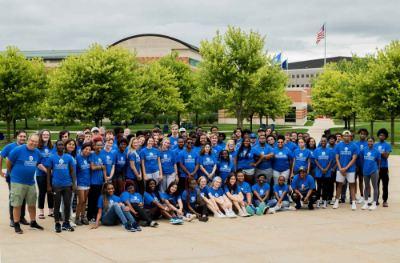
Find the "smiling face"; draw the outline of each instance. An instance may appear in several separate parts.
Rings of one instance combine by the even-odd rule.
[[[200,177],[199,181],[199,185],[202,190],[205,186],[206,188],[207,182],[206,178],[202,176],[203,177]]]
[[[95,144],[95,147],[94,148],[96,153],[99,153],[103,147],[103,143],[101,141],[97,141]]]
[[[147,142],[147,146],[148,148],[152,148],[154,145],[154,139],[151,137],[150,137]]]
[[[367,142],[368,142],[368,146],[369,148],[373,148],[375,142],[373,138],[369,138]]]
[[[122,152],[124,152],[127,146],[127,144],[124,140],[123,142],[120,142],[119,146],[119,150]]]
[[[284,185],[285,183],[285,177],[284,176],[280,176],[278,179],[279,186],[280,185]]]
[[[134,185],[130,185],[127,189],[128,192],[132,194],[135,192],[135,188]]]
[[[153,181],[150,181],[149,184],[149,188],[151,191],[155,191],[156,185],[157,184]]]
[[[107,187],[107,193],[110,197],[111,196],[114,194],[114,186],[111,184],[110,183]]]
[[[320,142],[321,146],[325,148],[327,145],[327,138],[326,137],[322,137]]]
[[[284,143],[283,139],[278,139],[277,143],[278,147],[278,148],[282,149],[284,145]]]
[[[173,194],[177,192],[177,185],[175,184],[171,186],[170,189],[170,193]]]
[[[57,141],[56,146],[57,151],[58,153],[62,153],[64,150],[64,143],[61,141]]]
[[[249,147],[251,143],[249,138],[245,138],[247,139],[244,139],[243,143],[245,147]]]
[[[237,178],[238,182],[243,182],[245,177],[244,178],[244,173],[242,172],[238,172],[237,174]]]
[[[112,148],[114,142],[113,138],[111,138],[106,141],[106,145],[105,145],[108,150]]]
[[[229,180],[229,184],[232,185],[234,185],[236,182],[236,177],[234,176],[230,176]]]
[[[169,139],[164,139],[162,145],[163,148],[165,149],[169,149],[170,147],[170,143]]]
[[[66,145],[66,151],[70,153],[74,151],[76,147],[75,142],[73,141],[69,141]]]
[[[211,146],[207,144],[207,145],[204,146],[204,152],[208,154],[209,154],[211,150]]]
[[[24,144],[26,142],[27,134],[24,132],[20,132],[17,136],[17,143],[20,144]]]
[[[50,137],[50,132],[48,131],[43,131],[42,136],[43,143],[44,142],[48,143],[47,142],[49,141]]]
[[[84,147],[86,148],[82,149],[82,155],[86,157],[90,155],[91,151],[91,147]]]
[[[214,179],[213,183],[213,187],[215,188],[219,188],[220,187],[222,182],[221,179],[222,178],[217,177],[219,178]]]

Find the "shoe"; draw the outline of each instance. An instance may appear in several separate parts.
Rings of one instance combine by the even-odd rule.
[[[372,205],[372,201],[373,203],[372,197],[369,197],[368,200],[368,204],[369,206]]]
[[[224,214],[220,213],[216,213],[214,216],[214,217],[221,218],[225,218],[226,216]]]
[[[200,222],[207,222],[208,220],[208,216],[204,215],[202,215],[199,219]]]
[[[21,219],[19,223],[23,225],[30,225],[30,224],[25,218],[21,218]]]
[[[149,225],[151,227],[157,227],[159,224],[155,221],[151,221]]]
[[[72,227],[76,227],[77,225],[72,221],[69,222]]]
[[[364,202],[364,204],[361,208],[362,210],[366,210],[370,207],[369,206],[367,202]]]
[[[139,232],[143,230],[141,229],[140,225],[136,222],[135,222],[130,225],[132,225],[132,229],[133,228],[137,231]]]
[[[38,217],[40,219],[45,219],[45,218],[44,214],[39,214]]]
[[[238,215],[241,217],[247,217],[247,213],[242,212],[244,211],[239,211]]]
[[[338,209],[339,207],[339,200],[337,200],[339,199],[335,200],[335,202],[333,206],[333,209]]]
[[[361,204],[365,202],[364,198],[361,196],[360,198],[356,200],[358,204]]]
[[[297,210],[302,208],[302,206],[300,205],[296,205],[295,208]]]
[[[250,216],[251,214],[251,216],[255,214],[255,212],[254,208],[250,206],[246,206],[246,211]]]
[[[188,213],[184,219],[185,220],[189,222],[191,222],[194,218],[195,220],[196,216],[192,214]]]
[[[15,233],[19,234],[23,234],[23,232],[21,228],[19,223],[15,223],[14,226]]]
[[[357,209],[356,202],[357,201],[353,201],[351,205],[351,209],[354,211]]]
[[[86,217],[82,217],[81,220],[82,224],[85,225],[89,225],[89,222],[87,218]]]
[[[256,210],[256,215],[260,216],[261,215],[263,214],[263,209],[260,208],[262,207],[257,207]]]
[[[269,208],[266,212],[269,214],[275,214],[276,212],[274,208]]]
[[[75,220],[75,224],[78,226],[82,226],[83,224],[81,219],[77,218]]]
[[[177,218],[171,218],[170,221],[171,224],[175,225],[179,225],[183,223],[184,222],[179,222],[181,221]]]
[[[226,215],[230,218],[236,218],[237,216],[231,209],[229,212],[228,210],[228,215]]]
[[[10,223],[9,226],[11,227],[15,227],[14,221],[10,219]]]
[[[316,208],[320,208],[320,205],[321,201],[319,199],[316,203]]]
[[[62,230],[61,225],[60,223],[56,223],[55,226],[55,232],[57,233],[61,233]]]
[[[370,211],[375,210],[377,207],[375,202],[372,202],[372,204],[369,208]]]
[[[314,210],[314,206],[310,203],[308,205],[308,209],[310,210]]]
[[[290,206],[286,208],[287,210],[292,211],[296,211],[296,208],[292,206]]]
[[[383,207],[388,207],[388,203],[387,202],[383,202]]]
[[[123,226],[125,229],[126,230],[129,232],[136,232],[136,230],[128,221],[127,224],[126,222],[124,226]]]
[[[327,208],[327,201],[323,201],[323,203],[322,208],[325,209]]]
[[[64,222],[62,225],[62,230],[64,231],[68,231],[73,232],[74,230],[74,229],[70,224],[69,222]]]
[[[36,229],[40,230],[44,230],[45,229],[36,222],[37,221],[33,221],[30,223],[30,227]]]
[[[289,194],[288,196],[289,202],[292,203],[293,203],[293,200]]]
[[[96,223],[96,219],[95,218],[91,218],[93,219],[90,219],[89,223],[91,224],[95,224]]]
[[[335,200],[333,199],[329,201],[330,206],[331,205],[334,205],[335,204]]]

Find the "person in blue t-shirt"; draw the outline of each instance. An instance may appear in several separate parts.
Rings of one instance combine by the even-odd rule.
[[[106,175],[105,157],[101,150],[103,149],[103,143],[101,137],[93,141],[94,150],[89,157],[91,173],[91,178],[90,189],[88,197],[88,205],[87,216],[89,220],[94,222],[97,214],[97,202],[101,193],[102,186],[105,181]]]
[[[155,146],[155,141],[153,137],[149,137],[146,142],[146,147],[144,148],[140,151],[141,167],[142,167],[143,179],[146,181],[150,179],[152,179],[156,180],[157,184],[158,184],[162,181],[163,177],[160,158],[160,152]]]
[[[356,145],[350,141],[352,135],[350,131],[343,131],[343,141],[336,145],[335,149],[336,157],[337,170],[336,175],[336,198],[335,203],[332,208],[336,209],[339,208],[339,199],[341,196],[343,183],[344,183],[346,179],[350,186],[350,194],[352,202],[351,209],[356,211],[355,186],[355,164],[358,154],[358,150]]]
[[[116,154],[116,150],[113,149],[114,143],[114,138],[110,138],[106,140],[104,149],[102,149],[102,153],[105,157],[105,161],[106,173],[105,181],[110,182],[112,182],[114,176],[115,170]]]
[[[304,167],[307,169],[307,173],[311,172],[310,171],[311,163],[311,154],[310,150],[306,148],[306,145],[304,139],[298,139],[298,144],[299,148],[296,149],[293,153],[293,162],[292,175],[297,174],[300,167]]]
[[[273,159],[272,163],[273,171],[273,176],[274,184],[275,186],[278,182],[278,178],[281,176],[285,176],[287,182],[289,180],[290,172],[292,166],[293,156],[292,151],[284,145],[284,136],[280,135],[277,140],[277,145],[278,146],[273,149]]]
[[[127,149],[128,143],[127,139],[123,138],[121,138],[117,143],[117,148],[115,156],[115,170],[114,175],[112,179],[113,184],[115,188],[116,192],[117,195],[122,193],[124,190],[124,185],[126,177],[126,173],[128,165],[127,154]]]
[[[257,183],[252,186],[252,190],[253,192],[254,198],[253,202],[256,208],[256,214],[258,215],[262,215],[268,212],[271,213],[275,213],[274,209],[269,209],[274,207],[277,203],[275,199],[268,200],[269,198],[270,189],[270,185],[266,180],[266,175],[264,174],[260,174],[257,179]]]
[[[222,181],[225,182],[227,177],[233,172],[234,172],[234,165],[232,160],[230,160],[228,151],[226,150],[222,150],[220,153],[217,164],[217,170],[216,174],[221,177]]]
[[[41,156],[40,152],[37,148],[39,140],[38,134],[34,134],[29,137],[27,144],[18,146],[12,150],[8,156],[7,163],[7,173],[10,177],[10,201],[13,208],[14,229],[16,233],[20,234],[24,233],[20,227],[21,209],[24,200],[26,200],[31,221],[30,226],[37,229],[43,230],[43,227],[39,226],[36,221],[36,203],[37,195],[34,178],[36,169],[38,165],[41,165]]]
[[[97,204],[98,210],[95,223],[92,227],[92,229],[97,229],[100,225],[101,220],[102,225],[109,226],[115,225],[121,222],[127,231],[132,232],[141,231],[140,227],[137,223],[134,218],[130,213],[129,208],[123,204],[121,200],[118,196],[114,195],[114,187],[111,183],[105,182],[102,188],[101,195],[99,196]]]
[[[320,146],[315,150],[313,154],[315,162],[315,178],[317,182],[317,208],[320,204],[320,199],[321,197],[323,202],[322,207],[327,209],[327,203],[329,188],[329,183],[331,179],[331,169],[334,163],[335,163],[333,151],[327,147],[327,137],[322,137],[320,142]]]
[[[4,159],[8,159],[10,152],[18,146],[25,144],[27,135],[25,131],[23,130],[19,130],[16,135],[16,142],[13,142],[6,145],[4,147],[1,151],[0,158],[0,167],[3,167],[3,161]],[[26,203],[24,199],[21,208],[21,214],[20,223],[25,225],[29,225],[29,224],[25,218]],[[1,177],[5,177],[8,187],[9,192],[11,190],[10,177],[10,176],[8,172],[4,173],[2,169],[0,172]],[[9,209],[10,227],[14,227],[13,212],[13,208],[11,205],[10,198],[9,199]],[[47,192],[47,190],[46,179],[44,183],[45,192]],[[45,172],[46,168],[42,165],[43,171],[44,172]],[[49,215],[53,215],[51,214],[49,213]],[[10,192],[9,195],[10,196]]]
[[[85,212],[88,200],[88,196],[90,187],[90,162],[89,157],[91,153],[91,143],[85,143],[81,146],[81,150],[79,154],[78,153],[76,158],[77,164],[76,170],[77,186],[77,198],[78,198],[77,202],[75,222],[76,225],[88,225],[89,223]]]
[[[252,206],[253,205],[252,198],[252,192],[251,185],[247,182],[245,181],[245,177],[244,173],[240,170],[236,172],[237,180],[237,184],[244,197],[243,200],[245,202],[246,206],[246,211],[251,214],[249,211],[248,206]]]
[[[55,230],[58,234],[62,230],[69,231],[74,231],[74,229],[69,222],[71,210],[72,193],[76,191],[76,178],[74,166],[74,160],[70,154],[64,153],[65,147],[63,141],[59,140],[56,143],[56,153],[52,154],[46,161],[47,173],[47,191],[50,193],[54,193],[54,208],[56,212],[54,216],[55,222]],[[64,205],[64,221],[61,227],[60,223],[61,215],[58,211],[60,211],[61,201]]]
[[[311,175],[307,174],[307,169],[304,167],[299,167],[299,174],[295,175],[291,183],[291,187],[293,191],[292,198],[296,205],[295,209],[300,209],[302,206],[302,202],[308,203],[308,207],[310,210],[315,209],[313,205],[316,201],[315,188],[315,184],[314,179]]]
[[[210,187],[208,189],[208,196],[210,200],[213,204],[217,213],[213,215],[218,218],[229,217],[233,218],[236,217],[236,216],[232,209],[232,203],[225,194],[223,189],[222,186],[222,180],[219,176],[213,178],[213,180]],[[225,214],[221,212],[224,210]]]
[[[237,151],[237,155],[235,157],[235,166],[236,170],[242,170],[246,177],[245,177],[247,182],[251,184],[254,182],[255,165],[254,156],[253,152],[251,150],[252,148],[250,142],[250,140],[247,136],[244,140],[243,138],[243,143],[242,143]]]
[[[190,219],[192,214],[193,215],[199,219],[199,221],[203,222],[207,222],[208,220],[208,216],[207,205],[202,196],[201,193],[200,189],[198,188],[196,180],[192,178],[188,180],[188,188],[182,192],[181,198],[183,203],[184,210],[185,216]]]
[[[183,211],[183,203],[180,195],[178,191],[178,186],[176,182],[172,182],[168,187],[165,193],[160,193],[162,201],[169,209],[169,213],[172,217],[170,221],[173,224],[178,220],[183,223],[182,220],[191,221],[195,218],[195,216],[191,214],[185,215]]]
[[[362,149],[361,154],[361,161],[363,165],[362,170],[363,174],[363,178],[365,182],[364,196],[365,196],[364,204],[362,207],[363,210],[369,209],[370,210],[374,210],[377,208],[378,194],[378,187],[379,169],[381,161],[381,155],[379,151],[374,147],[374,142],[375,144],[374,138],[370,137],[367,141],[367,146]],[[371,192],[370,182],[372,183],[373,191],[373,197],[371,207],[368,203],[368,198]]]
[[[121,201],[122,202],[128,207],[131,213],[135,218],[139,220],[143,220],[145,222],[145,226],[149,226],[154,227],[158,226],[157,222],[152,220],[151,216],[147,213],[146,212],[144,208],[144,202],[143,197],[140,193],[136,192],[135,186],[133,182],[128,181],[126,184],[126,191],[122,193],[120,197]]]
[[[381,163],[379,171],[378,190],[380,186],[380,182],[382,181],[382,191],[383,207],[388,207],[388,202],[387,204],[388,196],[389,175],[388,166],[388,159],[392,149],[391,145],[385,141],[388,137],[389,133],[386,129],[382,128],[377,133],[379,140],[380,141],[375,144],[375,148],[381,153]],[[379,192],[378,195],[378,203],[376,204],[379,204]]]
[[[131,181],[135,183],[140,192],[144,192],[144,188],[138,188],[138,187],[143,184],[139,184],[140,181],[142,181],[141,160],[139,152],[140,152],[140,142],[138,138],[131,138],[127,152],[127,157],[128,165],[126,173],[126,181]]]
[[[362,156],[361,151],[362,153],[363,149],[368,147],[367,136],[368,138],[369,133],[367,129],[363,128],[358,131],[359,137],[360,140],[355,142],[356,145],[358,149],[358,154],[359,152],[356,162],[356,181],[358,177],[358,184],[361,198],[357,201],[362,204],[364,201],[364,197],[363,193],[364,189],[363,170]],[[356,193],[355,193],[357,196],[357,186],[356,189]]]
[[[252,149],[254,155],[255,161],[256,159],[255,165],[256,169],[255,170],[255,176],[258,176],[260,174],[264,174],[266,177],[266,181],[269,185],[270,184],[273,176],[272,161],[272,159],[274,156],[272,147],[266,143],[266,136],[264,135],[260,135],[259,138],[258,144],[254,147]]]
[[[201,150],[198,158],[199,168],[200,173],[198,174],[201,176],[205,176],[210,181],[212,180],[215,175],[217,167],[217,163],[215,155],[212,153],[211,149],[211,145],[207,143]]]
[[[228,198],[231,201],[238,212],[239,216],[244,217],[250,216],[250,215],[246,210],[246,205],[244,201],[243,202],[244,197],[240,189],[237,184],[237,180],[236,175],[233,173],[227,177],[226,182],[224,188],[225,194]]]
[[[178,148],[179,130],[179,126],[176,124],[172,124],[171,127],[171,135],[169,136],[170,146],[171,144],[171,149],[174,150],[177,148]]]
[[[181,192],[185,189],[186,178],[194,178],[196,179],[197,172],[199,168],[198,160],[198,156],[195,150],[193,150],[193,139],[189,137],[186,141],[186,149],[182,150],[179,154],[178,161],[179,159],[179,166],[180,170],[179,175],[179,183],[178,187],[180,193]]]
[[[179,179],[178,174],[176,155],[175,154],[171,148],[170,138],[164,138],[161,144],[160,159],[162,168],[163,178],[163,179],[160,185],[160,190],[161,192],[165,192],[168,186],[169,185],[173,182],[178,182]]]
[[[278,179],[278,184],[274,185],[273,189],[276,202],[276,206],[274,207],[274,211],[285,210],[289,210],[290,208],[290,204],[288,196],[290,194],[290,190],[287,184],[286,185],[286,180],[284,176],[280,176]]]

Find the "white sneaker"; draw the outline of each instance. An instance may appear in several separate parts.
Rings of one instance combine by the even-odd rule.
[[[276,212],[274,208],[269,208],[267,213],[270,214],[275,214]]]
[[[364,205],[360,208],[363,210],[367,210],[369,208],[368,203],[369,202],[364,202]]]
[[[323,203],[322,208],[325,209],[327,208],[327,201],[323,201]]]
[[[335,200],[335,203],[333,205],[333,209],[338,209],[339,207],[339,200]]]
[[[356,203],[357,202],[353,201],[351,207],[351,208],[353,211],[357,209]]]
[[[357,199],[357,203],[360,204],[364,203],[365,201],[363,197],[359,197],[361,198]]]
[[[296,211],[297,209],[295,207],[291,206],[290,205],[287,209],[286,207],[287,210],[292,211]]]
[[[214,215],[216,218],[225,218],[226,216],[222,213],[218,213]]]
[[[372,204],[373,200],[372,197],[369,197],[368,200],[368,204]]]
[[[320,202],[322,201],[318,200],[316,203],[316,208],[320,208]]]
[[[232,211],[233,210],[229,211],[228,217],[232,218],[236,218],[238,216]]]
[[[372,202],[372,204],[369,208],[370,211],[375,210],[377,207],[376,202]]]
[[[238,215],[241,217],[246,217],[246,216],[243,211],[239,211]]]
[[[335,199],[330,200],[330,203],[328,204],[333,205],[335,204]]]

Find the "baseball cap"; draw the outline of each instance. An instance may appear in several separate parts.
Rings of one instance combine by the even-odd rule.
[[[186,129],[182,127],[182,128],[179,129],[179,132],[186,132]]]
[[[263,131],[265,131],[265,129],[261,127],[258,129],[258,132]]]
[[[94,132],[99,132],[99,128],[97,127],[93,127],[91,130],[92,134]]]
[[[254,139],[258,137],[253,133],[251,133],[250,136],[250,138]]]
[[[343,131],[342,135],[351,135],[351,132],[348,130],[344,130],[346,131]]]
[[[306,170],[304,166],[301,166],[298,170],[299,172],[304,171],[305,173]]]

